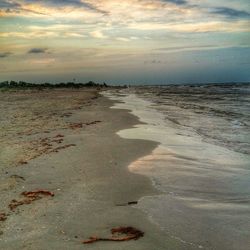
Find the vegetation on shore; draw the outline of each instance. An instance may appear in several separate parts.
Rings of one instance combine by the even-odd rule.
[[[13,88],[24,89],[37,89],[49,88],[53,89],[58,88],[78,88],[91,87],[95,87],[104,88],[109,86],[105,83],[101,84],[90,81],[86,83],[80,83],[70,82],[64,83],[64,82],[56,84],[49,83],[47,82],[38,84],[34,83],[31,83],[23,81],[15,82],[17,81],[2,81],[4,82],[0,82],[0,88],[5,88],[9,89]]]

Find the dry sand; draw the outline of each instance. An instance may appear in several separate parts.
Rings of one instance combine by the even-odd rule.
[[[173,249],[185,249],[182,244],[169,237],[155,225],[151,223],[145,214],[134,206],[116,206],[131,201],[136,201],[143,196],[157,194],[148,177],[135,174],[129,172],[127,166],[133,161],[151,152],[157,145],[151,141],[122,139],[115,132],[139,123],[135,117],[124,110],[111,110],[112,101],[98,94],[97,90],[92,89],[70,90],[61,90],[0,92],[0,131],[1,135],[0,144],[0,212],[7,213],[7,219],[0,222],[0,249],[30,249],[35,250],[60,249],[89,249],[116,250],[123,249],[150,250]],[[116,242],[99,242],[89,245],[83,245],[81,241],[93,235],[105,237],[109,235],[110,229],[118,226],[133,226],[145,232],[145,236],[136,241]],[[23,199],[20,193],[33,190],[45,189],[55,193],[55,197],[45,197],[30,204],[19,206],[13,211],[9,211],[8,204],[14,199],[19,200]]]

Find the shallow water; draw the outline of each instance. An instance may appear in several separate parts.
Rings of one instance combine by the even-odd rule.
[[[169,126],[178,127],[180,126],[201,136],[203,140],[215,144],[220,145],[241,153],[250,153],[250,84],[246,84],[244,85],[238,85],[226,86],[228,85],[211,86],[207,85],[203,86],[195,86],[191,87],[187,86],[171,87],[162,87],[140,88],[134,89],[134,92],[139,96],[152,102],[153,107],[164,114],[164,119],[170,121]]]
[[[249,116],[247,108],[249,95],[248,88],[232,86],[228,88],[215,86],[210,88],[187,87],[143,88],[126,89],[119,92],[105,93],[109,98],[119,101],[113,108],[128,109],[144,123],[128,129],[117,132],[121,137],[131,139],[144,139],[158,142],[159,146],[149,155],[145,156],[130,164],[129,169],[133,172],[149,176],[157,189],[161,190],[161,195],[142,198],[137,207],[146,212],[151,220],[158,225],[172,237],[182,242],[186,249],[249,249],[250,243],[249,235],[250,229],[250,157],[247,153],[249,152]]]

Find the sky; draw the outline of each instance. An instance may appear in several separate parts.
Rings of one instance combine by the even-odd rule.
[[[9,80],[20,80],[32,82],[65,82],[69,81],[84,82],[91,80],[98,82],[106,82],[112,84],[154,84],[220,82],[250,82],[250,0],[93,0],[0,0],[0,81]]]

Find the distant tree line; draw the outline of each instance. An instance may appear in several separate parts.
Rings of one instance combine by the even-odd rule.
[[[104,88],[109,86],[105,83],[101,84],[90,81],[86,83],[80,83],[70,82],[64,83],[64,82],[56,84],[49,83],[47,82],[38,84],[34,83],[31,83],[23,81],[15,82],[17,81],[2,81],[4,82],[0,82],[0,88],[18,88],[22,89],[29,88],[76,88],[93,87],[97,87]]]

